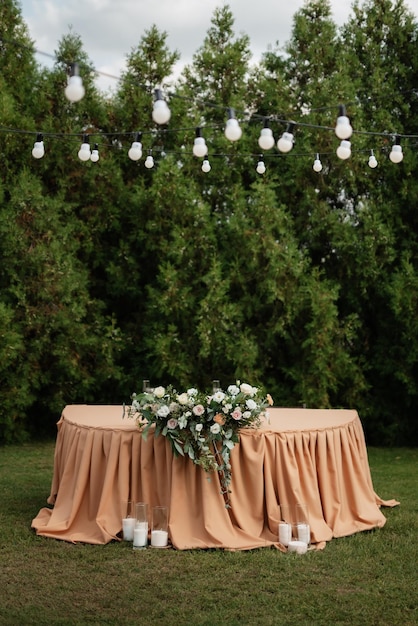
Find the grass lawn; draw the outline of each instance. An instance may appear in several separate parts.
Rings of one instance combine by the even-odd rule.
[[[52,539],[37,537],[30,527],[32,519],[46,503],[52,477],[54,442],[0,448],[0,624],[9,626],[76,624],[116,625],[257,625],[398,626],[417,625],[418,506],[417,501],[418,449],[369,449],[369,458],[375,490],[382,498],[396,498],[402,503],[399,507],[384,510],[387,522],[384,528],[330,541],[324,550],[300,556],[269,549],[241,552],[225,552],[220,550],[168,551],[153,550],[133,551],[130,544],[114,542],[105,546],[75,545]]]

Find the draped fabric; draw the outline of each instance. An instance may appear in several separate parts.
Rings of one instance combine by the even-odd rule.
[[[383,526],[386,520],[380,509],[380,505],[395,506],[397,501],[383,501],[374,493],[361,421],[354,410],[269,409],[269,418],[259,430],[243,429],[231,456],[232,478],[230,499],[231,507],[227,508],[220,492],[219,476],[215,473],[207,474],[187,458],[173,456],[169,443],[164,437],[150,434],[145,441],[133,420],[123,416],[123,406],[68,405],[63,411],[58,427],[51,491],[47,502],[54,507],[43,507],[31,523],[38,535],[74,542],[104,544],[120,537],[123,516],[122,503],[127,500],[148,502],[149,507],[166,504],[169,508],[169,534],[172,545],[177,549],[218,548],[241,550],[270,546],[280,547],[277,530],[280,517],[280,504],[306,503],[308,510],[313,542],[319,545],[332,539]]]

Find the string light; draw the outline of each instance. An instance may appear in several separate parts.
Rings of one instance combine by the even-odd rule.
[[[373,169],[377,167],[378,163],[373,150],[371,150],[371,153],[368,162],[369,167]]]
[[[89,136],[85,134],[84,136],[83,134],[83,141],[81,145],[80,149],[78,153],[78,158],[82,161],[86,162],[86,161],[90,160],[91,156],[91,153],[89,141]]]
[[[280,152],[284,153],[288,153],[293,147],[294,141],[293,129],[296,123],[292,122],[289,123],[286,131],[282,135],[277,142],[277,146]]]
[[[151,150],[148,151],[148,156],[146,157],[145,164],[144,164],[147,169],[152,169],[154,166],[154,161]]]
[[[272,130],[269,126],[268,120],[264,120],[264,127],[261,129],[260,134],[258,141],[259,146],[263,150],[269,150],[273,148],[275,144],[275,141]]]
[[[346,110],[344,105],[339,105],[339,115],[336,122],[335,133],[338,138],[344,140],[348,139],[351,137],[353,130],[349,119],[346,114]]]
[[[78,102],[83,98],[85,94],[85,90],[82,83],[82,80],[79,74],[79,67],[78,63],[73,63],[70,67],[70,74],[68,78],[68,82],[65,91],[65,95],[67,99],[71,102]]]
[[[238,141],[242,135],[242,131],[239,124],[237,119],[236,119],[234,110],[230,107],[228,110],[228,119],[226,123],[225,131],[224,132],[227,139],[233,142]]]
[[[32,155],[35,159],[39,159],[43,157],[45,153],[43,140],[43,136],[41,133],[37,133],[37,138],[34,144],[32,151]]]
[[[135,139],[132,143],[130,148],[128,152],[128,156],[131,160],[136,161],[142,158],[142,144],[140,140],[142,136],[140,132],[136,133]]]
[[[194,141],[193,150],[193,154],[197,157],[203,157],[207,155],[208,149],[204,138],[202,137],[200,128],[196,128],[196,136]]]
[[[99,156],[98,145],[96,142],[94,145],[94,148],[91,153],[90,160],[93,162],[98,162],[100,157]]]
[[[205,159],[202,164],[202,166],[201,168],[204,173],[206,173],[210,172],[211,168],[211,167],[210,163],[208,159]]]
[[[342,140],[336,151],[337,156],[341,159],[344,160],[348,159],[351,155],[351,142],[350,142],[346,140]]]
[[[389,156],[390,160],[394,163],[400,163],[403,159],[403,155],[402,148],[400,144],[400,140],[399,136],[396,136],[395,140],[390,153]]]
[[[318,173],[322,171],[323,167],[319,157],[319,155],[317,152],[313,165],[313,170]]]
[[[152,114],[152,117],[155,123],[159,125],[164,125],[170,120],[171,116],[171,112],[166,102],[163,98],[162,93],[160,89],[154,89],[154,102]]]
[[[259,160],[257,164],[256,170],[258,174],[264,174],[266,170],[266,169],[262,154],[261,156],[260,154]]]

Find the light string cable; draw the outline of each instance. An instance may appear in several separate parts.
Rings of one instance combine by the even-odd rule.
[[[238,119],[242,119],[241,124],[265,123],[259,138],[259,147],[264,151],[271,149],[276,144],[269,125],[273,124],[287,127],[277,142],[277,147],[281,153],[287,153],[292,149],[294,140],[293,133],[294,128],[303,128],[320,131],[334,131],[342,140],[336,154],[345,160],[353,152],[361,152],[365,150],[351,150],[351,143],[347,141],[352,134],[384,138],[386,143],[392,139],[393,145],[390,157],[393,162],[400,162],[403,157],[400,141],[418,139],[418,135],[412,134],[369,131],[352,129],[343,104],[312,109],[308,113],[324,110],[334,110],[338,108],[340,112],[336,127],[314,124],[304,121],[297,122],[274,115],[263,116],[256,113],[251,114],[246,111],[235,112],[232,108],[194,98],[179,95],[175,92],[167,92],[168,99],[179,98],[192,102],[195,106],[215,108],[226,113],[228,118],[225,124],[203,124],[191,127],[155,129],[148,129],[135,133],[142,136],[163,137],[165,133],[181,133],[195,131],[201,138],[203,130],[224,128],[225,136],[233,143],[241,138],[242,132]],[[115,148],[114,142],[104,140],[111,138],[132,138],[136,134],[130,131],[106,133],[86,129],[83,133],[50,133],[5,127],[0,127],[0,132],[15,133],[30,135],[36,134],[35,150],[38,143],[37,158],[43,157],[43,137],[75,141],[75,137],[89,140],[95,136],[101,139],[95,145],[96,157],[98,146]],[[154,107],[152,118],[156,124],[167,124],[171,114],[167,108],[162,89],[154,89]],[[81,87],[78,64],[62,62],[69,68],[68,89],[71,79],[77,78],[76,87]],[[16,42],[7,42],[21,46],[53,59],[57,60],[57,56],[37,50]],[[95,75],[102,75],[120,82],[121,78],[94,69]],[[338,123],[341,119],[342,123],[343,134],[338,133]],[[150,90],[149,86],[141,85],[134,80],[136,86]],[[82,95],[74,99],[69,101],[77,102],[85,94],[82,87]],[[167,152],[160,148],[161,154],[178,153],[171,150]],[[155,105],[159,105],[158,115],[155,112]],[[318,158],[326,154],[316,152]],[[292,156],[306,156],[294,152]],[[194,147],[190,153],[197,155]],[[229,154],[217,154],[228,158]],[[206,156],[201,151],[198,156]],[[408,90],[416,94],[417,90]],[[341,157],[338,150],[345,155]],[[249,158],[255,154],[247,154]],[[153,147],[158,153],[158,147]],[[281,154],[267,156],[281,156]],[[181,154],[186,152],[182,149]],[[195,145],[198,140],[196,136]]]

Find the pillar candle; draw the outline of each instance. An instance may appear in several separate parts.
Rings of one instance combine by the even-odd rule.
[[[123,535],[123,539],[127,541],[133,541],[134,536],[135,518],[131,517],[127,517],[129,518],[123,518],[122,521]]]
[[[167,546],[168,542],[168,532],[163,530],[153,530],[151,534],[151,546],[156,547],[163,547]]]
[[[287,547],[292,538],[292,528],[290,524],[284,522],[280,522],[282,523],[279,523],[279,542],[283,545]]]

